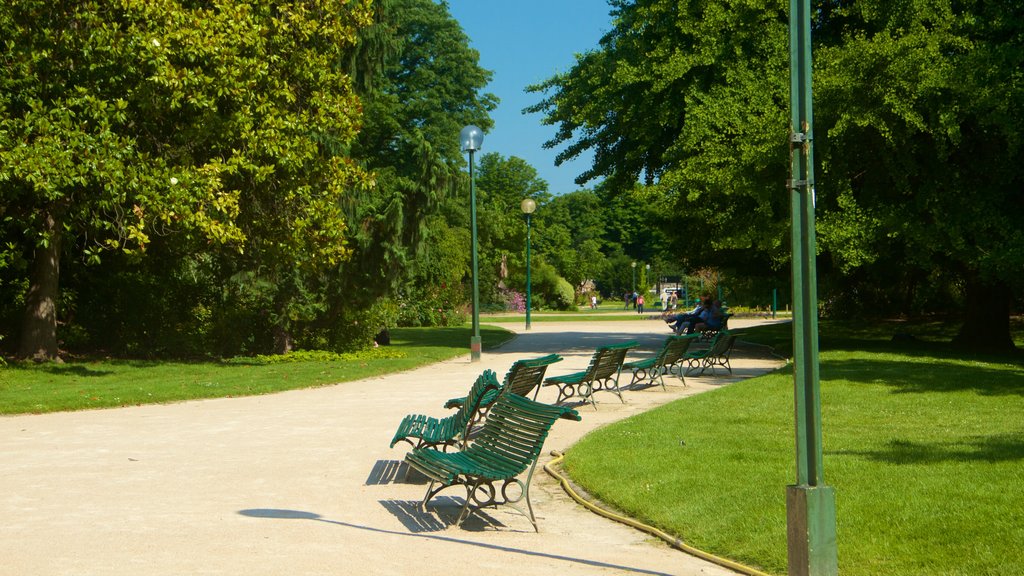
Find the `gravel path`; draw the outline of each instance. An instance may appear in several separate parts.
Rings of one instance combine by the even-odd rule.
[[[404,373],[324,387],[253,397],[209,400],[116,409],[0,418],[0,576],[408,574],[480,575],[653,574],[715,575],[733,572],[684,554],[635,530],[589,513],[563,493],[554,481],[538,468],[531,493],[540,532],[535,534],[528,519],[506,506],[470,517],[461,527],[451,525],[464,493],[458,487],[441,493],[425,514],[416,508],[427,487],[414,477],[405,479],[400,468],[406,445],[387,448],[399,420],[409,412],[444,415],[443,401],[465,393],[482,369],[491,368],[502,377],[514,360],[558,351],[566,360],[549,368],[549,375],[584,369],[596,345],[638,338],[642,349],[626,359],[642,358],[658,347],[668,333],[662,322],[538,322],[511,342],[471,364],[467,356]],[[670,378],[668,393],[657,388],[625,392],[626,405],[609,393],[597,392],[598,408],[580,407],[583,422],[558,421],[547,442],[541,464],[594,428],[661,404],[776,368],[781,362],[740,352],[733,359],[734,377],[687,377],[688,388]],[[538,399],[553,401],[555,390],[544,389]],[[760,321],[731,321],[734,329]]]

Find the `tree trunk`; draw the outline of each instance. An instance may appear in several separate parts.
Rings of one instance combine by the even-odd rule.
[[[291,334],[283,327],[279,325],[275,325],[273,328],[273,337],[274,337],[272,353],[276,355],[281,355],[289,353],[293,350],[294,343]]]
[[[62,226],[52,212],[47,212],[43,218],[49,242],[36,248],[28,293],[26,297],[25,311],[20,338],[19,356],[39,362],[48,361],[59,361],[56,331],[57,321],[57,305],[62,234]]]
[[[1005,284],[997,282],[984,282],[976,278],[967,281],[966,292],[966,317],[963,325],[953,341],[955,345],[975,351],[1001,352],[1014,350],[1015,346],[1010,333],[1010,310],[1011,292]]]

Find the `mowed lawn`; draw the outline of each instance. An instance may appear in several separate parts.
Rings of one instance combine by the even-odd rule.
[[[835,339],[829,340],[827,322],[822,329],[821,377],[825,480],[836,492],[839,566],[842,575],[1024,575],[1024,366],[1019,357],[970,357],[944,346],[919,342],[901,347],[832,325]],[[568,451],[564,465],[575,481],[594,496],[631,515],[683,538],[688,544],[774,574],[786,574],[786,527],[785,486],[796,481],[792,373],[788,368],[778,373],[745,381],[661,407],[591,433]],[[780,328],[748,331],[750,340],[778,340]]]
[[[106,358],[82,358],[58,364],[13,363],[0,368],[0,414],[37,413],[125,406],[180,401],[194,399],[256,395],[294,389],[328,385],[407,370],[469,353],[470,328],[466,327],[448,328],[398,328],[391,331],[392,345],[352,354],[296,353],[281,357],[240,358],[188,362]],[[501,328],[481,326],[484,349],[496,346],[512,338],[515,334]]]

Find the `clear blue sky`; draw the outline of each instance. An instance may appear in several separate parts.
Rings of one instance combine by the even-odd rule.
[[[574,178],[590,166],[590,155],[556,167],[553,160],[561,148],[545,149],[542,144],[554,136],[555,127],[542,125],[540,114],[523,115],[522,109],[540,100],[540,94],[525,93],[525,87],[570,69],[575,62],[575,55],[597,48],[600,37],[612,28],[606,0],[449,0],[450,13],[459,21],[470,40],[471,46],[480,52],[480,66],[493,72],[492,80],[486,91],[494,94],[502,101],[491,115],[496,125],[484,138],[482,153],[495,152],[505,157],[517,156],[527,161],[549,185],[549,191],[556,195],[578,190]],[[592,189],[595,182],[586,184]]]

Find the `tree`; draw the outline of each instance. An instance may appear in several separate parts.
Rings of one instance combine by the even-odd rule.
[[[523,198],[533,198],[541,207],[548,197],[547,183],[538,176],[535,168],[522,159],[514,156],[506,158],[493,152],[480,155],[476,178],[479,266],[481,297],[485,302],[497,301],[497,290],[512,271],[525,269],[526,225],[520,205]],[[462,206],[468,206],[468,202],[462,202]]]
[[[918,288],[927,283],[961,287],[968,318],[956,341],[985,348],[1010,346],[1008,318],[1012,294],[1021,294],[1024,251],[1020,204],[1024,168],[1016,158],[1020,156],[1024,43],[1019,6],[1008,3],[911,2],[897,5],[881,0],[820,3],[815,24],[817,189],[820,240],[819,274],[841,299],[846,288],[875,284],[889,310],[895,314],[927,296]],[[612,196],[638,194],[663,204],[674,214],[662,227],[676,253],[686,254],[698,266],[730,266],[766,276],[788,262],[789,211],[783,185],[788,171],[787,21],[782,3],[772,0],[733,0],[722,3],[614,0],[615,27],[602,38],[599,49],[582,55],[571,70],[531,89],[547,96],[530,110],[544,112],[546,122],[560,127],[550,146],[565,145],[560,161],[592,149],[596,159],[578,183],[602,176]],[[926,305],[934,310],[936,290],[928,290]]]
[[[608,265],[604,251],[607,247],[606,234],[609,224],[609,215],[599,197],[589,190],[579,190],[571,193],[555,197],[538,211],[537,252],[558,269],[566,280],[573,286],[576,293],[581,295],[586,284],[602,275]]]
[[[819,126],[828,134],[820,151],[830,192],[824,199],[822,243],[846,275],[867,278],[895,294],[882,294],[880,299],[906,308],[924,283],[948,284],[963,295],[965,321],[954,341],[961,345],[988,349],[1013,347],[1008,321],[1012,297],[1024,289],[1024,196],[1024,167],[1020,162],[1024,127],[1019,120],[1024,114],[1024,18],[1020,6],[1003,2],[940,2],[894,6],[881,2],[862,2],[849,6],[834,6],[822,23],[828,28],[819,51]]]
[[[16,0],[0,6],[0,33],[5,39],[0,80],[0,189],[25,251],[34,251],[20,350],[23,356],[49,360],[57,357],[56,326],[60,262],[64,254],[96,263],[107,250],[142,254],[155,238],[191,244],[198,249],[221,246],[246,259],[237,269],[275,268],[271,276],[309,274],[347,258],[339,197],[369,183],[364,173],[336,150],[353,139],[359,122],[359,104],[339,64],[355,40],[355,29],[369,20],[368,2],[293,2],[285,5],[217,0],[195,7],[172,1],[96,0],[79,2]],[[288,317],[286,290],[281,290],[281,318]]]
[[[343,266],[338,277],[339,292],[367,301],[395,291],[398,285],[415,277],[417,258],[432,235],[426,223],[451,196],[469,188],[462,170],[466,163],[458,143],[458,133],[464,125],[474,124],[486,130],[494,123],[487,114],[497,106],[497,98],[483,91],[492,74],[478,65],[479,54],[469,47],[469,39],[443,3],[426,0],[386,0],[375,2],[374,23],[360,32],[359,42],[348,66],[355,78],[365,111],[365,122],[351,152],[375,176],[376,186],[352,198],[345,208],[351,222],[357,223],[349,232],[355,255],[352,261]]]

